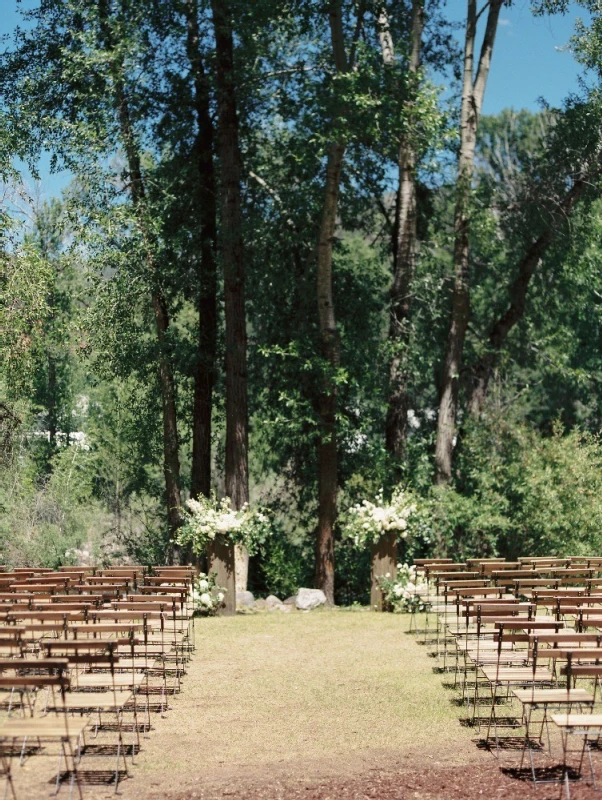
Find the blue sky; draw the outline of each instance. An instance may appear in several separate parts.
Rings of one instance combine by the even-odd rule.
[[[567,48],[577,18],[583,15],[583,10],[572,2],[568,15],[550,15],[543,17],[536,17],[531,13],[529,0],[517,0],[510,8],[502,7],[483,111],[487,114],[494,114],[507,107],[537,109],[539,97],[545,98],[551,105],[559,105],[566,96],[578,87],[578,79],[581,69]],[[466,0],[447,0],[447,14],[450,19],[462,20],[466,12]]]
[[[567,94],[577,89],[580,69],[567,47],[576,19],[584,13],[575,3],[571,3],[568,14],[535,18],[531,12],[529,0],[516,0],[511,7],[502,9],[489,80],[483,110],[487,114],[494,114],[507,107],[536,109],[541,96],[552,105],[559,105]],[[50,175],[48,158],[44,158],[40,165],[44,194],[49,195],[58,194],[68,181],[68,174]],[[0,35],[10,33],[19,20],[16,0],[0,0]],[[466,11],[466,0],[446,0],[445,13],[450,20],[463,21]],[[27,8],[37,5],[36,0],[23,0],[21,7]]]

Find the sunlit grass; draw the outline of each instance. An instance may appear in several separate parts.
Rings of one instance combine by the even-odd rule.
[[[351,772],[367,759],[384,764],[411,756],[460,763],[478,758],[472,740],[474,732],[459,725],[459,708],[451,703],[451,695],[442,688],[441,675],[433,674],[434,661],[407,631],[410,617],[341,610],[286,614],[277,613],[197,620],[197,649],[181,695],[175,698],[167,719],[159,722],[135,770],[140,780],[163,783],[165,772],[183,777],[195,772],[217,780],[221,771],[243,776],[247,771],[269,773],[273,768],[307,771],[317,764]],[[136,779],[125,791],[135,791]]]

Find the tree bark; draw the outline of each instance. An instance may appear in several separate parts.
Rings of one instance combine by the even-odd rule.
[[[559,228],[555,223],[556,214],[542,233],[530,246],[518,266],[518,275],[509,288],[510,303],[504,312],[491,327],[487,341],[487,350],[479,359],[473,371],[473,384],[468,406],[469,413],[478,416],[483,410],[491,377],[500,352],[511,330],[523,318],[528,290],[532,278],[540,264],[545,253],[554,240]],[[585,190],[588,180],[586,176],[580,176],[558,204],[558,209],[565,217],[570,216]]]
[[[470,310],[470,265],[469,261],[470,233],[470,199],[477,131],[491,59],[502,0],[490,0],[486,26],[476,74],[473,79],[475,42],[478,17],[476,0],[468,0],[468,5],[464,57],[464,70],[460,128],[460,146],[454,220],[454,249],[453,253],[454,281],[450,326],[447,340],[441,384],[435,453],[436,482],[440,484],[449,483],[452,473],[452,462],[457,413],[459,380],[466,332],[468,326]]]
[[[181,510],[179,446],[177,426],[176,395],[175,381],[168,349],[167,336],[170,322],[165,298],[161,287],[160,272],[154,258],[145,213],[146,191],[143,178],[140,155],[130,114],[128,99],[123,80],[122,64],[114,57],[111,63],[114,85],[114,102],[127,162],[130,194],[137,222],[146,251],[146,257],[152,289],[151,299],[155,322],[159,355],[159,366],[158,373],[162,404],[164,473],[168,524],[171,537],[175,536],[181,524]],[[99,0],[99,16],[104,46],[113,56],[115,47],[109,21],[110,6],[107,0]],[[174,547],[174,555],[179,558],[179,547]]]
[[[320,436],[317,447],[318,467],[318,520],[316,536],[315,586],[323,591],[329,604],[334,604],[334,528],[337,512],[338,476],[338,456],[336,434],[336,419],[337,393],[334,373],[340,364],[340,341],[335,314],[333,289],[332,258],[340,184],[346,145],[341,141],[335,141],[330,145],[327,161],[324,197],[317,246],[317,284],[318,312],[321,354],[325,364],[325,373],[317,405],[320,428]],[[341,4],[340,0],[329,0],[329,21],[331,42],[336,73],[343,74],[350,70],[345,47]]]
[[[211,0],[216,48],[215,66],[218,102],[218,148],[221,183],[221,251],[224,272],[226,363],[226,445],[225,474],[226,494],[231,499],[233,508],[240,509],[249,499],[248,464],[247,341],[245,307],[245,280],[241,200],[242,163],[239,141],[234,70],[232,16],[229,0]],[[237,591],[246,590],[248,564],[248,555],[243,549],[238,549],[237,568]]]
[[[416,154],[412,141],[404,136],[400,141],[398,160],[399,185],[396,206],[393,247],[393,279],[390,291],[390,307],[389,340],[391,355],[389,366],[389,392],[385,434],[385,445],[393,461],[397,480],[401,479],[401,471],[407,436],[407,420],[409,407],[408,384],[408,356],[410,336],[411,285],[415,267],[417,236],[416,177]],[[408,69],[411,77],[415,79],[420,66],[422,38],[424,23],[424,0],[414,0],[412,7],[411,36],[411,49]],[[394,65],[394,51],[387,18],[382,12],[379,21],[379,34],[384,65],[389,67]]]
[[[320,422],[320,439],[318,443],[318,522],[316,546],[316,587],[323,590],[329,603],[334,605],[334,527],[337,511],[338,477],[338,457],[336,435],[336,387],[332,373],[338,368],[340,361],[340,341],[335,316],[332,273],[332,251],[335,229],[340,181],[345,151],[343,143],[335,143],[331,146],[328,159],[325,192],[317,251],[317,288],[321,354],[329,373],[324,376],[322,390],[318,399],[318,414]]]
[[[195,498],[202,494],[209,497],[211,490],[211,453],[212,403],[216,372],[215,366],[217,331],[217,268],[216,263],[217,219],[215,173],[213,157],[214,137],[210,108],[210,93],[199,45],[198,12],[198,0],[186,0],[187,26],[187,49],[194,85],[194,107],[198,130],[193,152],[198,172],[197,195],[200,230],[200,257],[198,311],[198,350],[194,381],[191,485],[191,496]]]

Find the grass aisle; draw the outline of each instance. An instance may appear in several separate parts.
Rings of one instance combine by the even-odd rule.
[[[158,720],[139,758],[133,780],[123,783],[123,798],[231,796],[245,797],[247,788],[257,783],[309,783],[364,775],[371,770],[403,770],[419,762],[431,768],[492,762],[473,745],[474,732],[459,725],[459,709],[452,704],[424,648],[406,634],[409,617],[349,611],[315,611],[311,613],[276,613],[197,621],[197,649],[182,691],[165,720]]]

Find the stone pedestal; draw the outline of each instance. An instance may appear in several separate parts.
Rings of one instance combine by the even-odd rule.
[[[236,611],[235,555],[234,552],[234,546],[216,539],[209,547],[208,552],[208,574],[216,573],[216,581],[219,587],[223,587],[226,590],[225,595],[225,606],[219,613],[223,615],[233,615]]]
[[[244,592],[247,590],[249,563],[249,554],[247,548],[243,545],[236,545],[234,549],[235,561],[235,572],[236,592]]]
[[[382,612],[383,608],[383,600],[381,591],[377,580],[379,576],[385,576],[388,572],[392,579],[396,577],[397,571],[397,532],[387,532],[376,542],[371,545],[371,590],[370,601],[372,608]]]

